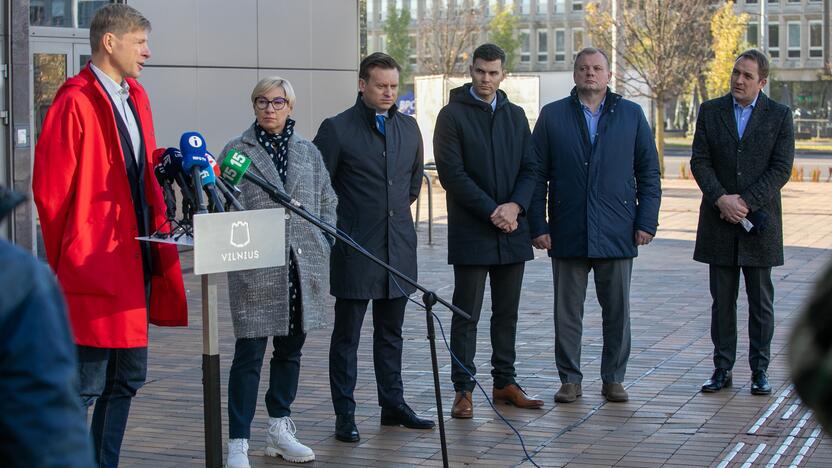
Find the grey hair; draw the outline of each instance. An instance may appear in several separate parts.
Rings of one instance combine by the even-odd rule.
[[[287,80],[279,76],[271,76],[261,79],[255,86],[251,95],[252,106],[256,98],[265,94],[274,88],[281,87],[284,91],[287,100],[290,107],[294,107],[296,96],[291,83]]]

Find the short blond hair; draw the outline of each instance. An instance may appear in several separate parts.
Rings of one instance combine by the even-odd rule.
[[[91,50],[92,53],[96,53],[99,49],[102,38],[107,33],[111,33],[119,37],[126,33],[137,31],[151,31],[151,22],[134,8],[125,4],[109,4],[99,9],[96,13],[91,22],[89,35]]]
[[[291,83],[287,80],[279,76],[271,76],[261,79],[255,86],[251,95],[251,101],[253,105],[257,97],[263,96],[272,89],[279,87],[283,89],[287,100],[290,107],[294,107],[296,97]]]

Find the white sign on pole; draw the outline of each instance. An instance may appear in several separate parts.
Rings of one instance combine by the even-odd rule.
[[[283,208],[195,215],[193,219],[194,235],[194,273],[199,275],[280,266],[285,265],[285,212]]]

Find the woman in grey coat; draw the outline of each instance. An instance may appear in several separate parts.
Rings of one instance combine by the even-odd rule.
[[[300,367],[301,350],[308,330],[328,324],[331,320],[324,301],[329,289],[329,257],[332,240],[309,222],[286,212],[286,266],[228,273],[230,304],[236,341],[228,388],[229,439],[227,464],[229,468],[249,468],[247,453],[251,422],[255,412],[261,368],[269,336],[273,338],[274,351],[270,363],[269,388],[265,397],[269,417],[265,454],[296,462],[314,461],[314,452],[295,438],[296,427],[290,417],[290,406],[296,396]],[[267,77],[258,82],[251,95],[256,122],[239,137],[228,143],[221,154],[225,156],[231,149],[243,153],[251,159],[249,170],[264,178],[300,202],[311,212],[330,224],[335,224],[337,199],[321,156],[314,144],[294,133],[294,121],[289,117],[295,102],[295,95],[290,82],[279,77]],[[244,181],[239,186],[242,192],[240,200],[248,210],[280,207],[255,185]]]

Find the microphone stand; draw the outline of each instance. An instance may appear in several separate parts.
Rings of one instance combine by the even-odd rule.
[[[437,356],[435,342],[435,329],[432,308],[437,302],[448,308],[453,313],[470,320],[470,315],[437,295],[408,276],[371,254],[359,244],[346,236],[342,235],[338,230],[327,224],[311,213],[301,204],[283,192],[254,180],[247,179],[265,191],[273,201],[283,206],[325,232],[340,240],[389,272],[423,293],[423,300],[426,310],[427,332],[427,339],[429,339],[436,402],[437,408],[443,466],[448,468],[448,456],[441,396]]]

